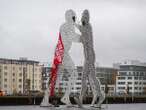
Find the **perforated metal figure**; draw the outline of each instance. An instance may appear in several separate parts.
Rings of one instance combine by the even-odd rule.
[[[65,23],[61,25],[60,30],[60,32],[62,39],[64,47],[64,55],[62,65],[60,65],[60,69],[62,67],[68,71],[70,78],[69,76],[69,80],[67,84],[68,84],[67,87],[65,94],[62,98],[61,101],[67,105],[69,105],[70,107],[71,103],[69,98],[70,92],[71,94],[71,89],[73,86],[75,78],[75,75],[77,75],[77,73],[74,62],[72,60],[71,55],[70,57],[69,52],[70,48],[71,50],[72,42],[79,42],[80,36],[79,34],[75,33],[75,27],[76,15],[74,11],[70,9],[71,10],[67,10],[65,14]]]
[[[84,55],[85,59],[84,64],[82,78],[82,87],[80,97],[81,103],[83,99],[83,97],[85,94],[87,90],[87,80],[89,81],[92,91],[93,95],[93,99],[91,105],[92,106],[101,107],[101,105],[105,98],[105,94],[101,91],[100,86],[101,85],[99,80],[100,79],[96,78],[95,65],[95,55],[93,43],[92,28],[90,23],[89,22],[89,14],[88,10],[84,10],[83,14],[82,12],[82,17],[81,19],[82,25],[76,25],[79,29],[82,35],[81,34],[80,41],[82,42],[84,50]],[[96,106],[95,103],[97,99],[97,97],[99,97],[99,101],[98,102]]]

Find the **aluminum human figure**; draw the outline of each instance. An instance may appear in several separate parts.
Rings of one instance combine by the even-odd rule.
[[[67,105],[69,105],[70,107],[71,103],[69,97],[69,96],[71,92],[71,90],[73,86],[73,84],[75,80],[75,75],[77,75],[77,73],[74,62],[72,60],[71,55],[70,57],[69,52],[70,48],[71,50],[72,42],[79,42],[80,36],[80,35],[75,32],[75,27],[76,15],[74,11],[70,9],[71,10],[67,10],[65,14],[65,23],[62,24],[60,28],[60,32],[62,39],[64,47],[64,55],[62,64],[60,66],[61,69],[62,67],[68,71],[70,77],[69,78],[67,85],[67,89],[64,96],[62,97],[61,101]]]
[[[89,22],[89,14],[88,10],[84,10],[83,14],[82,12],[82,17],[81,19],[82,25],[76,25],[79,29],[82,35],[81,34],[80,40],[83,45],[84,51],[84,55],[85,59],[84,64],[82,78],[82,87],[80,96],[80,100],[82,103],[83,97],[85,94],[87,90],[87,79],[90,84],[92,91],[93,95],[93,99],[91,105],[92,106],[101,107],[101,105],[105,98],[105,96],[104,92],[101,91],[100,85],[101,85],[99,80],[100,79],[96,78],[95,65],[95,54],[94,50],[93,41],[92,28],[90,23]],[[97,99],[97,97],[99,97],[99,101],[98,102],[96,106],[95,103]]]

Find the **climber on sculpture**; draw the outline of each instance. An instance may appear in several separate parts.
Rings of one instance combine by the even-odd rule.
[[[93,99],[91,105],[92,106],[101,107],[101,105],[105,98],[105,94],[101,91],[100,86],[101,85],[99,79],[96,78],[95,65],[95,55],[93,43],[92,28],[90,23],[89,22],[89,14],[88,10],[84,10],[84,13],[83,11],[81,21],[82,25],[77,25],[76,23],[76,25],[80,31],[81,33],[81,35],[80,40],[83,45],[85,61],[84,60],[84,64],[82,78],[82,87],[79,99],[80,99],[80,100],[82,104],[83,98],[83,97],[85,94],[87,90],[87,79],[91,87],[93,95]],[[98,102],[96,106],[95,103],[97,99],[97,97],[99,97],[99,101]]]
[[[75,75],[77,75],[77,73],[74,62],[72,60],[71,55],[70,57],[69,52],[70,48],[71,50],[72,42],[79,42],[80,36],[79,34],[75,33],[75,27],[76,15],[74,11],[70,9],[71,10],[67,10],[65,14],[65,23],[62,24],[60,28],[60,32],[62,40],[64,47],[64,54],[62,64],[61,63],[60,68],[62,67],[67,70],[70,76],[67,85],[68,83],[67,88],[65,92],[65,94],[62,98],[61,101],[67,105],[69,105],[70,107],[71,103],[69,97],[69,96],[71,92],[72,87],[75,79]]]

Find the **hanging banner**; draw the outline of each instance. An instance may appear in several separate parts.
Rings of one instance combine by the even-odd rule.
[[[64,52],[64,46],[62,40],[61,35],[59,32],[59,37],[57,45],[55,51],[54,59],[53,60],[53,64],[51,69],[51,73],[49,74],[51,74],[50,81],[50,96],[53,96],[54,94],[55,86],[57,78],[57,73],[59,65],[60,64],[62,63]]]

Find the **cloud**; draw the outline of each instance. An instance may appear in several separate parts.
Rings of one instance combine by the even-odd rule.
[[[75,10],[77,14],[78,20],[80,20],[81,14],[84,9],[89,9],[91,17],[91,23],[93,28],[94,42],[95,49],[97,62],[102,65],[111,66],[113,62],[125,59],[137,59],[145,61],[146,57],[145,47],[146,35],[145,28],[146,30],[146,13],[146,3],[144,0],[138,1],[140,0],[106,0],[102,1],[98,0],[59,0],[61,1],[55,0],[51,1],[51,0],[21,0],[6,0],[4,1],[0,1],[0,50],[1,52],[0,57],[13,58],[18,58],[22,56],[27,57],[31,59],[39,60],[43,62],[51,62],[53,57],[55,47],[57,42],[59,29],[60,25],[64,22],[64,14],[66,10],[71,8]],[[77,65],[82,64],[83,62],[83,55],[82,46],[79,44],[73,44],[71,55]]]

